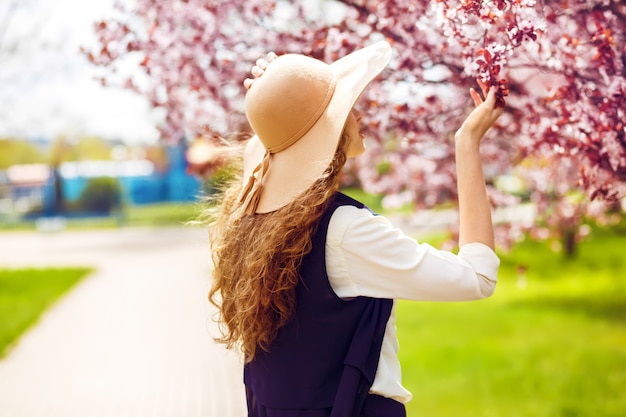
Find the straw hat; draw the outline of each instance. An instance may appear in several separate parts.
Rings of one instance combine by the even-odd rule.
[[[391,47],[387,42],[381,41],[352,53],[331,64],[303,55],[293,54],[282,55],[269,63],[263,75],[254,82],[247,93],[245,101],[246,116],[255,134],[247,143],[244,153],[244,187],[240,196],[241,207],[247,214],[271,212],[288,204],[317,180],[332,161],[344,126],[351,109],[369,82],[385,68],[391,58]]]

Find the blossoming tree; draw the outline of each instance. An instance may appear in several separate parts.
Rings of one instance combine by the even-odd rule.
[[[388,203],[408,201],[427,208],[455,196],[455,181],[453,134],[471,105],[468,89],[479,78],[498,90],[498,102],[507,109],[483,147],[486,175],[490,180],[515,169],[531,189],[531,197],[540,207],[571,203],[571,193],[579,190],[586,195],[571,217],[576,224],[590,201],[613,201],[624,196],[626,177],[626,4],[610,0],[344,0],[340,1],[182,0],[137,0],[134,10],[121,9],[119,18],[101,22],[96,26],[101,48],[85,52],[93,62],[123,74],[111,73],[102,82],[117,81],[147,97],[155,108],[164,109],[165,117],[160,130],[166,140],[202,136],[219,147],[223,138],[248,129],[242,113],[243,83],[256,59],[271,50],[280,53],[296,52],[331,61],[377,39],[387,39],[394,47],[393,61],[380,81],[370,86],[358,104],[364,114],[365,129],[371,141],[367,155],[350,171],[367,190],[386,194]],[[514,204],[517,199],[489,184],[495,205]],[[554,209],[545,218],[548,223],[563,220],[562,210]],[[556,179],[549,176],[565,166],[569,173]],[[122,73],[131,61],[140,71]]]

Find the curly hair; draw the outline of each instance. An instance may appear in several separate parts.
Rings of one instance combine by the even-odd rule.
[[[299,269],[302,259],[311,249],[311,241],[321,217],[328,206],[329,201],[339,188],[340,178],[339,174],[346,161],[345,147],[347,141],[343,133],[337,151],[330,165],[316,182],[289,204],[273,212],[250,215],[241,214],[237,200],[241,185],[240,181],[225,191],[216,221],[212,224],[211,243],[214,266],[213,282],[209,295],[210,302],[218,307],[222,337],[215,339],[228,347],[239,346],[247,363],[254,358],[258,348],[268,351],[280,328],[288,322],[296,307],[296,286],[299,280]]]

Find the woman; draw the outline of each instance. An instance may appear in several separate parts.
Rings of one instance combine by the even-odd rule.
[[[460,218],[459,254],[440,251],[404,235],[381,216],[376,216],[358,202],[338,192],[340,172],[347,158],[360,155],[365,149],[359,130],[360,114],[352,108],[367,84],[383,70],[391,57],[391,47],[384,41],[357,51],[329,65],[303,55],[286,55],[258,61],[253,70],[254,80],[247,80],[246,115],[255,134],[249,141],[244,152],[244,181],[228,189],[211,236],[215,268],[210,300],[219,307],[223,329],[222,343],[241,347],[245,362],[244,374],[249,416],[281,417],[314,416],[403,416],[411,394],[402,387],[396,335],[394,299],[457,301],[483,298],[493,294],[499,262],[494,252],[493,231],[479,153],[480,140],[502,111],[495,108],[494,92],[484,89],[485,102],[475,90],[469,90],[476,106],[456,134],[456,141]]]

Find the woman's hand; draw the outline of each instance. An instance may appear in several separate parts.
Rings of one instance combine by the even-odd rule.
[[[253,79],[249,78],[245,79],[243,84],[246,89],[250,89],[256,79],[258,79],[264,72],[270,62],[277,58],[277,55],[273,52],[269,52],[265,59],[259,58],[256,62],[255,66],[252,66],[251,73],[254,77]]]
[[[457,141],[462,140],[470,140],[478,144],[484,135],[494,124],[503,111],[502,107],[496,107],[495,89],[490,90],[486,84],[479,80],[478,82],[486,99],[483,101],[479,93],[472,88],[470,94],[476,106],[472,112],[468,115],[462,125],[456,133],[455,137]]]

